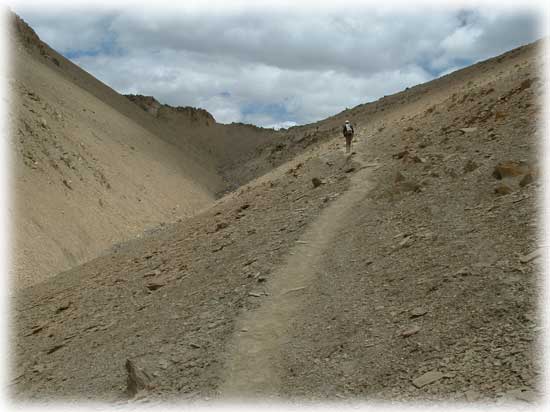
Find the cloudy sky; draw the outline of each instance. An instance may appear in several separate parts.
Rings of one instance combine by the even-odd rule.
[[[61,3],[47,7],[41,2],[19,2],[11,6],[48,44],[119,92],[152,95],[161,102],[176,106],[192,106],[206,108],[220,123],[243,122],[269,127],[309,123],[354,106],[429,80],[542,37],[541,14],[536,8],[517,8],[492,2],[449,3],[441,2],[413,2],[379,6],[383,3],[341,1],[305,3],[299,8],[283,2],[270,3],[262,2],[200,3],[189,1],[176,7],[164,2],[150,2],[130,7],[124,2],[90,6],[83,3]]]

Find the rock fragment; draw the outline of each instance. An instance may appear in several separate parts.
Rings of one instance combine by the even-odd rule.
[[[473,402],[477,401],[481,398],[481,394],[478,392],[473,390],[469,390],[464,393],[464,395],[465,397],[468,402]]]
[[[227,228],[229,226],[227,222],[219,222],[216,224],[215,231],[216,232],[223,229]]]
[[[70,185],[70,181],[68,181],[65,179],[63,179],[62,182],[68,189],[73,190],[72,186]]]
[[[409,237],[405,237],[399,244],[399,248],[406,248],[410,246],[413,242],[414,240],[412,236],[407,236]]]
[[[161,274],[161,271],[158,269],[151,271],[143,275],[144,278],[157,276]]]
[[[248,260],[243,264],[244,267],[248,266],[257,261],[257,258],[252,258]]]
[[[453,277],[462,276],[468,276],[472,274],[471,270],[470,269],[466,267],[462,267],[453,274]]]
[[[514,399],[519,400],[530,403],[534,402],[537,400],[537,396],[535,392],[528,389],[515,389],[507,392],[506,391],[506,396]]]
[[[538,249],[526,255],[524,255],[519,258],[520,262],[525,264],[526,263],[530,262],[535,259],[541,256],[541,249]]]
[[[314,188],[316,188],[322,184],[322,182],[318,177],[314,177],[313,179],[312,177],[312,183]]]
[[[418,333],[421,329],[419,326],[414,326],[400,333],[403,338],[405,338],[409,337]]]
[[[494,169],[492,176],[500,180],[507,177],[512,177],[519,176],[527,172],[526,166],[520,162],[514,161],[504,161],[497,164]]]
[[[502,120],[507,118],[507,114],[501,111],[496,111],[494,117],[495,121]]]
[[[471,159],[465,164],[463,171],[464,169],[464,173],[468,173],[473,171],[477,169],[480,166],[476,162]]]
[[[398,172],[397,172],[394,178],[394,182],[396,183],[401,182],[406,180],[405,176],[402,173]]]
[[[415,318],[420,317],[425,315],[428,311],[426,308],[418,307],[411,310],[410,314],[410,318]]]
[[[520,187],[524,187],[534,182],[536,178],[537,177],[535,172],[531,171],[528,172],[528,173],[524,175],[524,177],[520,180],[519,185]]]
[[[47,354],[51,354],[55,352],[64,347],[65,347],[65,344],[59,344],[52,347],[48,350],[46,352]]]
[[[166,283],[156,282],[149,282],[146,286],[150,291],[154,291],[166,285],[164,284]]]
[[[57,314],[62,312],[68,309],[72,305],[72,301],[71,303],[70,301],[65,304],[62,305],[56,309],[55,313]]]
[[[440,372],[436,371],[429,371],[413,380],[413,384],[418,388],[420,388],[432,383],[433,383],[443,378],[444,374]]]
[[[513,192],[513,191],[508,185],[502,184],[495,187],[494,192],[499,195],[507,195]]]
[[[43,323],[41,324],[40,324],[33,326],[31,330],[26,336],[34,335],[42,331],[48,324],[49,323]]]
[[[141,368],[138,367],[134,362],[129,359],[127,359],[125,364],[125,368],[127,373],[127,387],[126,392],[128,396],[132,398],[137,395],[140,391],[144,390],[148,390],[152,388],[151,382],[151,378],[147,372]]]

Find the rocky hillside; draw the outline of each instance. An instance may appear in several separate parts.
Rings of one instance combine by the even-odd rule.
[[[18,292],[13,301],[11,394],[17,399],[90,399],[124,403],[171,400],[266,397],[302,400],[440,400],[499,403],[540,401],[542,387],[541,318],[538,306],[542,289],[537,211],[542,185],[540,178],[540,124],[543,87],[541,43],[529,45],[434,81],[341,113],[324,121],[282,132],[280,141],[254,149],[256,154],[243,163],[259,177],[228,167],[226,175],[249,182],[192,216],[114,248],[111,253]],[[345,156],[338,126],[345,115],[356,124],[355,155]]]
[[[12,136],[14,202],[10,210],[18,230],[15,237],[14,269],[15,287],[33,283],[96,257],[118,242],[133,238],[159,225],[189,216],[221,196],[284,164],[306,150],[312,149],[338,135],[341,122],[347,117],[356,123],[384,128],[389,108],[428,109],[428,101],[443,98],[447,90],[463,86],[472,73],[478,78],[490,77],[496,63],[506,71],[508,62],[515,52],[478,64],[454,74],[354,108],[313,124],[276,131],[243,124],[221,125],[204,109],[163,106],[153,97],[120,95],[46,45],[26,23],[14,15],[12,19],[13,70],[9,83],[12,97],[10,117]]]
[[[274,132],[250,127],[227,126],[227,131],[204,110],[159,107],[155,116],[149,115],[127,98],[117,93],[60,55],[40,40],[34,31],[17,16],[13,15],[11,28],[12,68],[9,85],[12,97],[9,119],[11,132],[13,202],[9,210],[17,230],[14,235],[13,287],[29,285],[94,258],[118,242],[133,238],[156,226],[189,216],[212,202],[231,186],[220,172],[223,167],[222,155],[229,145],[245,152],[248,144],[253,148],[257,141],[267,141]],[[205,122],[199,122],[196,115],[204,117]]]
[[[153,96],[134,95],[125,95],[125,96],[155,118],[170,118],[169,112],[174,117],[179,116],[182,120],[186,121],[196,127],[203,126],[208,127],[214,125],[216,122],[212,115],[207,111],[203,109],[190,107],[173,107],[159,103]]]
[[[125,95],[128,99],[136,104],[166,129],[172,132],[161,134],[162,138],[183,149],[189,145],[193,145],[210,155],[216,162],[216,169],[225,179],[227,185],[225,192],[236,188],[266,172],[266,170],[252,170],[242,167],[242,163],[252,159],[256,159],[258,155],[258,148],[275,146],[281,141],[286,140],[286,136],[271,129],[265,129],[253,125],[234,123],[228,125],[217,123],[211,114],[204,109],[189,107],[174,107],[159,103],[153,96],[131,95]]]
[[[504,72],[511,69],[517,57],[526,53],[535,53],[534,49],[543,46],[533,44],[512,50],[504,54],[478,63],[430,82],[414,86],[392,95],[383,97],[373,102],[365,103],[343,111],[328,118],[311,124],[296,126],[280,131],[280,138],[274,143],[266,144],[257,148],[255,155],[247,158],[245,167],[229,167],[227,173],[230,178],[237,181],[247,181],[246,171],[254,170],[256,175],[264,174],[274,167],[282,164],[308,148],[314,147],[340,133],[340,129],[345,120],[349,120],[356,124],[373,126],[373,130],[381,131],[390,125],[389,121],[395,121],[404,119],[387,116],[398,107],[404,110],[429,110],[434,103],[448,97],[449,90],[465,90],[478,87],[470,82],[473,77],[480,83],[490,82],[494,81],[494,73],[497,69]]]

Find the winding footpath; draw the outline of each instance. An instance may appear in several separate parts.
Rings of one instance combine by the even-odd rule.
[[[258,309],[244,313],[237,321],[234,335],[230,342],[219,391],[221,398],[256,398],[277,397],[284,372],[281,368],[281,356],[282,350],[288,342],[287,328],[291,320],[305,304],[303,294],[316,280],[322,256],[331,252],[327,247],[343,221],[350,216],[353,208],[362,201],[372,187],[369,177],[370,169],[377,164],[366,164],[359,153],[353,159],[360,164],[359,170],[352,176],[350,189],[331,203],[309,227],[289,254],[286,262],[273,273],[268,284],[267,295]]]

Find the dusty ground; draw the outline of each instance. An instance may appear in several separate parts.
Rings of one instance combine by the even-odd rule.
[[[235,397],[272,396],[288,399],[449,400],[476,402],[531,402],[540,399],[541,368],[539,292],[542,288],[537,255],[537,200],[541,189],[537,130],[543,86],[538,48],[528,46],[446,77],[345,112],[317,124],[286,131],[280,143],[263,145],[238,169],[225,165],[224,178],[247,183],[193,216],[148,231],[146,237],[115,245],[109,254],[19,291],[12,300],[12,366],[11,395],[16,399],[90,399],[124,403]],[[125,364],[128,358],[149,374],[149,387],[128,401]],[[338,128],[344,116],[352,119],[358,131],[353,156],[345,156]],[[313,177],[321,180],[317,188],[312,183]]]
[[[322,172],[327,182],[313,190],[307,166],[301,166],[299,177],[285,171],[275,182],[265,182],[221,201],[206,212],[152,234],[146,239],[119,246],[114,253],[27,289],[16,298],[14,326],[19,349],[14,353],[18,377],[15,390],[22,395],[40,399],[45,396],[82,397],[116,399],[122,397],[125,387],[125,371],[119,365],[128,358],[138,359],[140,363],[156,375],[157,391],[165,396],[174,396],[186,393],[215,394],[227,339],[231,336],[234,320],[240,312],[254,309],[259,303],[265,286],[288,251],[314,217],[348,186],[349,175],[343,170],[351,163],[339,152],[327,157],[334,165],[319,164],[313,159],[315,173]],[[91,370],[78,372],[84,359],[94,360],[85,362]]]

